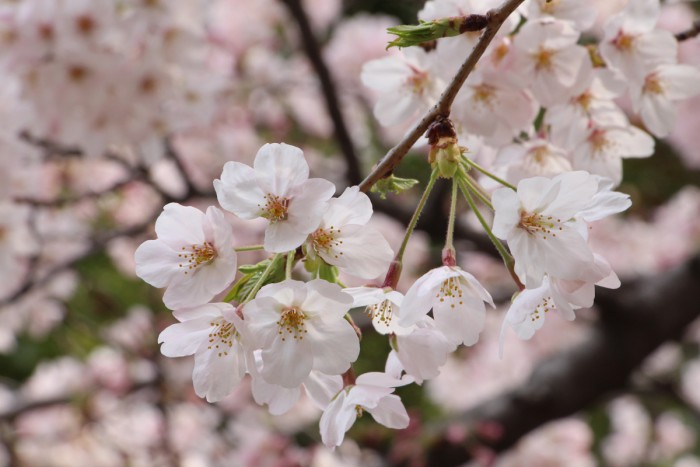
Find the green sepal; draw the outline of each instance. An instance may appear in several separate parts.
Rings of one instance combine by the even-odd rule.
[[[455,29],[455,23],[449,18],[445,18],[431,21],[422,21],[417,25],[401,25],[388,28],[389,33],[397,36],[397,38],[388,43],[387,49],[394,47],[409,47],[441,38],[459,35],[459,30],[458,25]]]
[[[381,179],[369,190],[373,193],[378,193],[382,199],[386,199],[387,194],[391,192],[395,194],[399,194],[410,189],[420,182],[415,179],[401,178],[391,175]]]
[[[239,267],[239,271],[245,275],[236,282],[224,299],[224,302],[233,302],[231,301],[241,302],[251,292],[262,275],[269,265],[272,259],[267,259],[253,265],[244,265]],[[280,282],[285,279],[284,263],[278,260],[262,286],[267,284]]]

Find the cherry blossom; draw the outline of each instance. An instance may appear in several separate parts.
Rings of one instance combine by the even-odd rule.
[[[309,179],[309,169],[302,152],[299,148],[282,143],[263,145],[256,155],[253,168],[239,162],[231,161],[226,163],[220,179],[213,181],[219,203],[225,209],[244,219],[266,218],[269,222],[265,234],[265,249],[274,252],[286,252],[300,246],[306,239],[309,234],[316,230],[327,207],[327,202],[336,190],[333,184],[327,180],[316,178]]]
[[[163,298],[165,305],[172,309],[191,307],[206,303],[232,283],[236,274],[237,257],[233,247],[233,236],[230,225],[225,219],[223,213],[216,207],[208,207],[206,214],[195,208],[171,203],[164,207],[163,211],[156,221],[155,228],[158,239],[145,241],[135,252],[136,274],[154,287],[167,287]]]
[[[333,448],[342,444],[345,434],[359,417],[366,411],[371,414],[377,422],[389,428],[398,429],[406,428],[409,423],[409,416],[399,397],[393,393],[395,388],[411,383],[411,379],[404,377],[400,379],[395,370],[397,364],[390,356],[385,373],[374,372],[361,375],[357,378],[355,384],[347,386],[338,393],[325,410],[320,420],[320,429],[322,441],[328,448]]]
[[[598,207],[594,200],[602,201],[601,194],[609,192],[611,184],[601,184],[600,178],[583,171],[577,171],[560,174],[551,179],[536,177],[522,180],[518,185],[517,192],[506,188],[499,189],[493,193],[492,201],[495,210],[493,232],[497,237],[507,240],[515,261],[515,271],[526,286],[531,287],[539,286],[546,274],[554,278],[569,280],[588,280],[595,268],[594,256],[587,243],[587,223],[579,215],[584,212],[591,217]],[[600,203],[600,209],[607,215],[626,209],[629,205],[626,195],[612,194],[613,199],[620,200],[620,203]]]
[[[346,371],[359,354],[359,340],[353,328],[344,318],[352,303],[352,297],[344,293],[338,285],[317,279],[307,283],[291,280],[265,286],[259,291],[254,300],[244,305],[243,313],[251,338],[251,344],[256,349],[262,349],[261,357],[262,365],[261,375],[269,383],[293,389],[303,383],[313,369],[329,375],[338,375]]]
[[[485,310],[484,301],[494,307],[492,298],[486,289],[470,274],[456,266],[442,266],[428,272],[416,281],[407,292],[405,297],[399,324],[406,326],[418,323],[432,309],[436,326],[447,338],[450,343],[455,346],[462,344],[473,345],[478,341],[479,335],[483,329],[485,320]]]
[[[588,3],[582,3],[576,0],[529,0],[526,5],[526,16],[530,19],[535,19],[543,17],[550,17],[571,22],[577,30],[584,31],[590,28],[594,24],[597,13],[596,9]]]
[[[387,271],[389,264],[393,257],[393,251],[382,234],[373,227],[366,225],[372,214],[372,207],[370,199],[355,186],[347,188],[340,197],[331,199],[328,203],[327,210],[323,215],[319,227],[310,235],[306,252],[320,256],[327,263],[338,267],[349,274],[368,279],[374,278]]]
[[[233,306],[227,303],[211,303],[197,307],[175,310],[173,314],[180,322],[165,329],[158,337],[158,342],[162,343],[161,354],[170,357],[179,357],[195,354],[195,363],[192,377],[196,393],[210,402],[220,401],[231,393],[234,386],[240,382],[246,371],[245,355],[247,350],[241,340],[240,330],[243,325],[242,321],[237,315]]]

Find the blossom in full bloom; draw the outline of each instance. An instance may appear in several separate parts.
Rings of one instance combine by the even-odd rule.
[[[194,354],[195,358],[193,373],[193,381],[196,394],[210,402],[219,401],[230,394],[234,386],[240,382],[246,371],[246,350],[241,340],[241,330],[243,323],[236,313],[235,309],[230,303],[210,303],[198,307],[175,310],[173,314],[181,322],[170,326],[159,334],[158,342],[162,343],[161,354],[170,357],[180,357]]]
[[[261,375],[267,382],[289,388],[295,388],[302,384],[313,369],[329,375],[339,375],[346,371],[359,354],[359,340],[352,326],[344,318],[352,303],[352,297],[342,291],[338,285],[317,279],[306,283],[292,280],[288,280],[263,287],[252,301],[244,305],[243,312],[253,348],[262,349],[261,356],[262,364]]]
[[[333,265],[350,274],[367,279],[372,279],[386,272],[393,257],[393,252],[387,241],[377,229],[367,225],[373,212],[371,202],[367,195],[359,191],[359,187],[355,186],[346,189],[340,197],[331,199],[328,203],[327,210],[323,215],[319,227],[309,236],[307,251],[319,256],[327,263]]]
[[[167,287],[163,299],[166,306],[172,309],[191,307],[205,304],[231,284],[236,274],[237,258],[233,245],[233,236],[230,225],[225,219],[222,211],[215,207],[208,207],[206,214],[195,208],[171,203],[165,206],[163,211],[156,221],[155,228],[158,239],[145,241],[135,252],[136,274],[154,287]]]
[[[527,287],[539,286],[546,273],[552,278],[568,280],[589,280],[588,275],[594,273],[594,256],[587,243],[587,221],[596,217],[595,213],[598,208],[604,216],[623,211],[631,204],[627,195],[610,191],[612,184],[603,182],[601,178],[582,171],[563,173],[552,178],[534,177],[520,181],[515,192],[507,187],[493,192],[492,200],[495,211],[492,232],[498,237],[506,240],[515,260],[515,272]]]
[[[287,252],[301,245],[310,233],[316,230],[326,209],[327,202],[335,191],[334,185],[327,180],[316,178],[309,179],[309,168],[300,148],[283,144],[267,144],[261,147],[255,158],[253,168],[239,162],[229,161],[225,165],[220,179],[213,181],[219,203],[225,209],[244,219],[266,218],[269,222],[265,234],[264,246],[266,250],[274,252]]]
[[[443,266],[431,270],[419,278],[410,288],[406,294],[399,323],[404,326],[409,326],[422,320],[432,308],[436,327],[445,335],[450,343],[455,346],[460,344],[471,345],[476,343],[485,323],[485,308],[484,301],[494,307],[492,298],[486,289],[470,274],[455,266]]]
[[[395,388],[412,382],[411,378],[406,377],[400,378],[396,373],[395,369],[400,367],[397,361],[390,356],[385,373],[376,372],[366,373],[358,377],[354,385],[347,386],[338,393],[325,410],[320,420],[320,429],[322,441],[329,449],[341,445],[345,434],[355,422],[358,416],[362,416],[365,411],[369,412],[377,422],[389,428],[396,429],[402,429],[407,427],[409,423],[409,416],[399,396],[393,394]]]

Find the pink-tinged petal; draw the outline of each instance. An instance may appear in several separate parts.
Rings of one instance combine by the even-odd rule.
[[[289,197],[292,188],[299,186],[307,180],[309,175],[309,167],[300,148],[282,143],[264,144],[259,150],[254,161],[254,169],[257,180],[263,192],[283,197]]]
[[[385,293],[383,289],[375,287],[355,287],[351,288],[346,288],[342,290],[351,296],[353,300],[352,308],[364,307],[380,303],[385,300]]]
[[[465,297],[461,297],[463,304],[454,308],[441,306],[436,305],[433,309],[433,313],[436,326],[445,336],[451,345],[456,346],[463,344],[469,346],[477,344],[480,333],[484,330],[486,316],[484,304],[481,300]]]
[[[669,99],[674,100],[686,99],[694,96],[700,93],[700,71],[696,66],[682,64],[660,67],[659,78],[663,80],[665,96]]]
[[[492,203],[494,207],[494,217],[492,229],[493,233],[499,238],[504,239],[516,228],[520,221],[520,202],[518,198],[518,194],[514,191],[508,188],[502,188],[495,191],[492,195]]]
[[[304,300],[300,305],[305,312],[321,316],[325,319],[329,318],[340,319],[347,313],[352,305],[352,297],[344,292],[337,284],[333,284],[321,279],[316,279],[306,283],[307,294]]]
[[[217,271],[209,266],[203,266],[192,271],[186,276],[183,271],[182,276],[168,286],[163,297],[164,304],[170,309],[187,308],[206,304],[218,293],[222,291],[228,284],[221,284],[221,276],[216,275]],[[217,286],[218,290],[212,289],[212,285]]]
[[[229,303],[225,303],[221,302],[219,303],[210,303],[192,308],[184,308],[173,310],[173,316],[181,322],[192,320],[204,317],[210,318],[218,318],[236,309]]]
[[[399,89],[384,95],[375,105],[373,109],[373,114],[382,125],[387,126],[395,125],[404,121],[412,117],[420,105],[420,101],[416,97],[408,91],[403,89]]]
[[[640,115],[645,126],[651,133],[660,138],[667,136],[675,125],[676,117],[676,111],[674,103],[663,95],[647,95],[642,98],[640,106]]]
[[[372,205],[368,196],[364,193],[360,192],[358,186],[353,186],[345,189],[341,196],[330,200],[328,208],[323,217],[323,225],[339,227],[350,224],[365,225],[371,218],[373,211]]]
[[[355,422],[357,415],[354,405],[347,405],[345,401],[347,394],[345,391],[341,391],[325,410],[320,420],[320,432],[322,441],[326,447],[332,449],[342,444],[345,434]]]
[[[370,413],[377,422],[389,428],[396,429],[403,429],[409,426],[410,419],[404,406],[400,398],[396,395],[391,394],[387,396],[380,401],[376,408],[369,410]]]
[[[351,325],[345,319],[314,319],[307,321],[307,328],[308,333],[304,335],[303,341],[309,341],[311,355],[313,355],[313,369],[328,374],[341,374],[349,369],[351,363],[355,361],[359,355],[360,346],[358,337]]]
[[[206,234],[206,240],[213,242],[217,249],[218,256],[235,256],[235,252],[233,249],[233,236],[232,227],[226,219],[223,212],[214,206],[210,206],[206,212],[206,220],[209,221],[204,223],[204,229]]]
[[[510,327],[515,331],[517,336],[524,340],[529,340],[534,334],[538,330],[543,326],[546,313],[543,310],[544,299],[548,297],[550,290],[549,280],[545,278],[541,286],[534,289],[525,289],[514,300],[505,316],[500,335],[499,342],[499,355],[502,356],[506,330]]]
[[[281,415],[289,411],[297,402],[301,394],[300,387],[290,388],[285,388],[281,386],[268,383],[258,375],[252,378],[251,389],[255,402],[260,405],[267,404],[269,412],[273,415]]]
[[[183,260],[177,256],[178,252],[174,250],[160,240],[148,240],[139,246],[135,252],[135,260],[136,264],[135,271],[136,275],[154,287],[161,288],[166,286],[183,274],[183,269],[179,266]]]
[[[244,305],[243,310],[244,320],[246,324],[246,333],[251,346],[256,349],[269,347],[279,335],[278,333],[279,329],[278,322],[281,316],[281,310],[285,306],[273,298],[269,297],[259,297]]]
[[[305,282],[300,281],[290,280],[286,280],[281,282],[266,285],[259,291],[256,297],[260,298],[265,297],[271,297],[284,306],[299,306],[303,303],[307,296],[308,290]]]
[[[309,376],[303,385],[307,394],[311,400],[318,408],[322,410],[326,408],[336,394],[342,389],[343,385],[342,377],[338,375],[327,375],[323,373],[312,370]]]
[[[363,84],[368,87],[376,91],[383,93],[389,92],[401,86],[412,72],[408,64],[400,58],[393,56],[370,61],[364,64],[360,77]]]
[[[200,347],[207,344],[209,339],[208,336],[212,329],[211,318],[207,316],[171,325],[161,332],[158,338],[158,343],[162,343],[161,352],[165,357],[180,357],[194,354]]]
[[[393,351],[408,374],[414,378],[416,383],[420,384],[425,380],[432,379],[439,375],[441,366],[445,364],[448,355],[455,348],[439,330],[432,327],[417,328],[410,334],[403,336],[397,336],[397,350]]]
[[[408,290],[404,298],[399,324],[404,327],[408,327],[423,319],[432,308],[435,296],[441,285],[449,278],[458,276],[459,272],[448,267],[441,267],[432,270],[420,277]]]
[[[560,190],[557,197],[551,200],[544,209],[539,211],[542,216],[551,216],[562,221],[567,221],[577,213],[586,207],[598,189],[598,178],[584,171],[575,171],[563,173],[554,177],[551,183],[560,183]]]
[[[205,216],[203,212],[196,208],[175,203],[168,203],[163,209],[163,211],[156,221],[155,226],[155,230],[158,238],[169,246],[174,249],[178,249],[186,245],[197,245],[202,244],[205,240],[204,232],[202,227]]]
[[[626,210],[632,205],[629,195],[623,193],[606,191],[596,194],[591,201],[590,206],[580,212],[578,216],[588,222],[592,222]]]
[[[242,351],[237,348],[237,344],[234,344],[234,348],[229,349],[226,353],[208,350],[195,354],[195,363],[193,371],[193,381],[196,394],[201,397],[206,397],[207,402],[214,402],[219,401],[227,397],[241,380],[245,373],[245,362]]]
[[[308,376],[314,364],[314,352],[310,340],[305,337],[301,339],[295,339],[293,335],[288,333],[279,334],[269,347],[262,350],[263,367],[261,373],[266,382],[289,388],[299,387]]]
[[[655,143],[653,138],[649,134],[634,126],[631,126],[626,129],[611,133],[619,145],[621,156],[625,158],[643,158],[651,156],[654,152]]]
[[[346,225],[340,230],[340,234],[335,239],[336,245],[328,250],[321,249],[318,253],[327,263],[337,266],[345,272],[352,275],[366,279],[372,279],[387,272],[389,266],[394,256],[394,252],[382,234],[372,227],[360,225]]]
[[[466,295],[477,297],[482,301],[488,303],[495,308],[495,305],[490,294],[473,275],[459,268],[455,268],[461,277],[460,283],[460,287]]]
[[[282,253],[290,251],[302,245],[307,239],[309,232],[305,232],[306,228],[301,229],[287,221],[280,221],[269,224],[265,231],[264,246],[265,250],[276,253]]]
[[[262,206],[265,206],[265,194],[258,183],[255,170],[248,166],[238,162],[230,161],[225,164],[222,172],[221,179],[213,182],[219,204],[226,210],[235,214],[243,219],[254,219],[260,217]]]

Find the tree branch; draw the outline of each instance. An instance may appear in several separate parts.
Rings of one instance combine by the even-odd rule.
[[[634,369],[664,341],[679,339],[688,325],[700,316],[700,309],[695,298],[700,280],[700,253],[688,262],[667,273],[628,284],[616,291],[600,290],[597,302],[601,318],[592,330],[592,334],[586,342],[550,358],[539,365],[525,384],[480,405],[460,417],[459,421],[473,428],[484,426],[498,426],[499,436],[486,436],[475,431],[472,438],[462,444],[440,439],[431,446],[429,453],[430,465],[452,466],[464,463],[471,457],[471,449],[478,446],[499,452],[511,447],[524,435],[547,422],[576,413],[610,392],[625,388]]]
[[[677,41],[681,42],[695,37],[700,35],[700,18],[694,21],[691,28],[685,31],[680,32],[675,35]]]
[[[361,181],[362,177],[359,161],[342,112],[335,83],[321,53],[320,47],[311,27],[309,20],[300,0],[280,0],[287,7],[298,26],[305,52],[319,80],[328,113],[333,123],[335,136],[340,149],[347,165],[346,179],[350,185],[356,185]]]
[[[474,48],[436,103],[420,121],[409,131],[399,143],[390,150],[367,177],[360,183],[360,190],[366,192],[379,180],[391,174],[414,144],[426,131],[432,122],[439,116],[449,116],[454,99],[465,81],[480,59],[504,22],[524,0],[507,0],[498,8],[487,13],[488,23]]]

